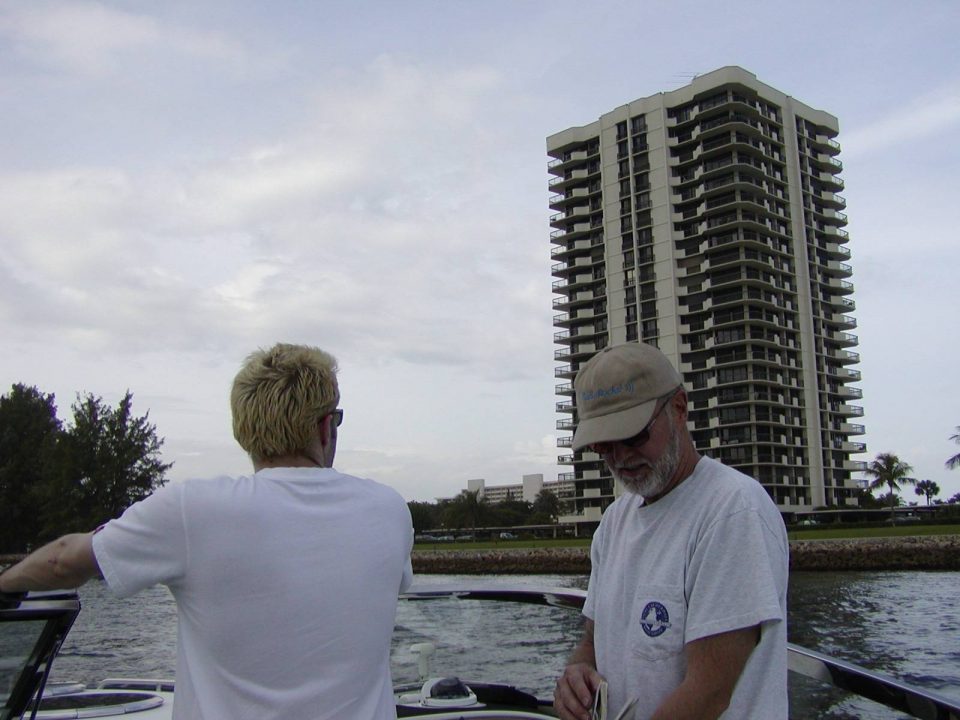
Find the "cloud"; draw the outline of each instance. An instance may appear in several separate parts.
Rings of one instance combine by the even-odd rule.
[[[842,135],[843,156],[844,160],[860,159],[907,142],[914,143],[919,139],[944,131],[960,123],[960,86],[954,83],[924,94],[904,104],[898,103],[890,113],[876,121],[852,130]],[[891,95],[891,103],[896,101]]]
[[[127,56],[133,52],[161,52],[233,64],[245,64],[245,53],[237,43],[218,33],[204,32],[163,23],[154,17],[118,10],[96,2],[33,2],[9,6],[0,15],[0,34],[7,36],[16,52],[31,62],[70,74],[101,75],[127,70]]]
[[[546,251],[542,213],[515,199],[512,184],[498,185],[488,166],[507,140],[490,129],[470,128],[470,121],[487,102],[507,103],[498,74],[483,67],[442,70],[424,68],[384,55],[357,72],[315,86],[298,131],[279,137],[241,137],[242,151],[169,166],[96,165],[0,173],[0,235],[7,249],[0,270],[13,290],[0,295],[0,307],[21,337],[70,335],[81,347],[125,353],[145,353],[160,343],[172,351],[203,347],[224,352],[281,338],[319,338],[353,357],[389,357],[398,363],[476,367],[479,375],[505,380],[542,374],[542,359],[549,357]],[[149,41],[149,24],[136,37]]]

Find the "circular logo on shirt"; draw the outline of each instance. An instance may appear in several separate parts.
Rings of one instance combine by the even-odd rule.
[[[640,624],[645,634],[650,637],[656,637],[664,633],[666,629],[670,627],[669,614],[664,605],[656,601],[652,601],[647,603],[642,612]]]

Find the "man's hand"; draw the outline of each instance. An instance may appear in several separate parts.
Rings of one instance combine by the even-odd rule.
[[[584,662],[577,662],[567,665],[555,688],[554,697],[554,708],[562,720],[591,720],[591,710],[593,706],[593,698],[603,678],[591,664]]]

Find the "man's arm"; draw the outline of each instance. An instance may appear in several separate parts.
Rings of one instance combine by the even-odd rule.
[[[693,640],[686,645],[687,668],[684,680],[664,701],[650,720],[714,720],[727,708],[737,682],[750,655],[760,638],[760,626],[754,626]]]
[[[597,671],[594,647],[594,622],[587,618],[583,636],[571,655],[562,675],[558,681],[554,695],[554,708],[562,720],[590,720],[590,712],[593,705],[593,697],[603,678]]]
[[[39,590],[65,589],[78,587],[93,577],[101,574],[93,550],[92,542],[93,532],[89,533],[65,535],[35,551],[19,563],[0,574],[0,592],[12,593]]]

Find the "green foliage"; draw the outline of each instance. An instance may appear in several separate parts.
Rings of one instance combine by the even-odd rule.
[[[871,489],[881,489],[885,487],[889,489],[887,497],[891,513],[890,521],[894,523],[894,499],[899,500],[894,492],[900,489],[900,484],[915,484],[916,480],[908,476],[913,469],[910,465],[902,461],[893,453],[879,453],[864,471],[875,479],[870,485]]]
[[[462,529],[484,527],[512,527],[537,524],[547,525],[555,522],[562,506],[554,493],[544,488],[538,495],[534,503],[510,498],[500,503],[489,503],[476,492],[464,491],[452,499],[440,500],[436,503],[408,502],[416,533],[421,533],[427,530],[439,528]]]
[[[560,509],[560,502],[555,493],[545,488],[540,490],[533,504],[533,510],[535,514],[549,518],[546,522],[551,522],[559,515]]]
[[[15,383],[8,395],[0,397],[0,551],[18,553],[26,551],[31,540],[36,535],[38,494],[46,476],[51,455],[62,429],[59,421],[53,395],[45,395],[36,388]]]
[[[858,490],[856,495],[859,507],[867,509],[879,509],[885,506],[883,502],[867,490],[862,489]],[[829,508],[813,508],[816,509],[831,509]]]
[[[440,526],[440,510],[437,504],[426,502],[412,501],[407,503],[410,511],[413,526],[416,533],[422,533],[428,530],[436,528]]]
[[[520,500],[507,500],[502,502],[488,505],[485,525],[499,527],[512,527],[530,522],[532,507],[531,503]]]
[[[955,469],[960,467],[960,453],[958,453],[949,458],[945,463],[946,469]],[[957,444],[960,444],[960,426],[956,426],[956,433],[950,436],[950,440]]]
[[[926,501],[928,505],[931,503],[931,498],[939,494],[941,489],[935,481],[925,479],[916,482],[915,493],[926,497]]]
[[[68,532],[88,531],[120,514],[132,503],[145,497],[165,483],[165,475],[171,464],[161,462],[160,452],[163,442],[146,415],[137,418],[132,412],[132,395],[128,390],[115,409],[93,395],[79,396],[72,408],[72,423],[65,430],[57,416],[53,395],[45,395],[35,388],[14,385],[10,394],[0,399],[0,520],[0,552],[21,552],[30,547]]]
[[[473,528],[487,525],[488,505],[480,495],[479,491],[473,492],[464,489],[459,495],[445,503],[442,509],[441,517],[444,525],[450,528]]]

